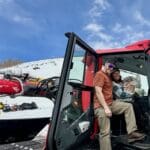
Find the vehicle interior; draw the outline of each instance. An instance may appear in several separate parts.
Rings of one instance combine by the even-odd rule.
[[[28,85],[24,86],[24,95],[27,96],[41,96],[46,97],[53,101],[54,102],[56,98],[57,93],[59,84],[59,77],[57,76],[55,76],[50,78],[44,79],[38,82],[38,84],[34,86]]]
[[[111,119],[111,128],[112,148],[116,150],[133,150],[140,149],[138,150],[150,149],[150,107],[150,99],[149,92],[150,78],[149,73],[150,71],[148,67],[149,63],[149,55],[145,54],[144,51],[138,51],[114,53],[108,53],[98,54],[90,47],[76,35],[72,34],[69,38],[61,76],[59,86],[58,93],[53,114],[53,118],[49,134],[48,134],[46,150],[52,149],[59,150],[68,150],[72,149],[81,150],[99,150],[98,138],[98,134],[99,130],[96,119],[94,115],[93,102],[94,90],[93,83],[93,79],[95,74],[102,66],[106,61],[111,61],[121,70],[121,74],[123,78],[127,77],[132,76],[136,82],[136,88],[140,95],[135,95],[130,103],[137,105],[135,109],[138,127],[140,131],[145,133],[147,136],[143,141],[139,141],[134,143],[128,143],[127,138],[126,125],[124,119],[124,115],[114,115]],[[140,108],[140,114],[138,110],[136,108]]]
[[[132,99],[131,101],[127,101],[127,103],[131,103],[133,106],[135,114],[137,124],[139,131],[140,131],[146,134],[147,136],[143,141],[139,141],[131,144],[134,146],[143,149],[149,149],[148,143],[150,143],[150,138],[149,140],[150,132],[150,114],[149,89],[148,73],[149,71],[147,67],[146,56],[144,53],[132,53],[130,54],[121,54],[107,55],[103,57],[104,62],[107,61],[113,62],[121,71],[122,80],[133,77],[136,83],[134,86],[135,86],[135,94]],[[127,134],[125,121],[124,116],[125,115],[114,115],[111,119],[111,123],[112,137],[116,137],[117,141],[119,138],[120,143],[123,143],[128,145],[127,140],[126,134]],[[148,147],[145,146],[147,145]]]

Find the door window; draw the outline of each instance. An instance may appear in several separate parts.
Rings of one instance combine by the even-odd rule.
[[[75,48],[73,56],[70,70],[69,75],[69,79],[67,79],[71,82],[80,83],[82,84],[83,83],[84,75],[85,64],[84,64],[83,60],[85,56],[86,51],[81,48],[80,46],[76,45],[75,44]]]

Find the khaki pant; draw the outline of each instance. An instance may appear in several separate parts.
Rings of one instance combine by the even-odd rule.
[[[103,108],[102,107],[100,108],[95,109],[95,115],[98,119],[98,123],[100,128],[99,139],[100,146],[100,150],[111,150],[111,146],[110,133],[110,120],[106,115]],[[125,114],[125,118],[127,130],[128,134],[129,134],[134,131],[137,130],[136,122],[135,117],[134,111],[132,105],[132,104],[124,102],[123,102],[116,100],[117,101],[113,101],[112,105],[109,106],[113,114]]]

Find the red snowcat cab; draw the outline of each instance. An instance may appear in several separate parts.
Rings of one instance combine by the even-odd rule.
[[[138,83],[136,87],[138,91],[140,96],[135,98],[134,103],[138,104],[142,113],[136,114],[137,122],[139,129],[143,131],[148,137],[142,141],[136,142],[131,144],[127,142],[127,136],[126,127],[123,115],[115,116],[111,117],[111,126],[112,148],[116,150],[121,150],[128,149],[132,150],[139,149],[139,150],[150,149],[150,89],[149,91],[150,83],[150,40],[146,40],[137,42],[127,46],[123,48],[96,50],[96,51],[89,46],[74,33],[68,33],[65,35],[69,38],[64,60],[59,86],[58,92],[53,113],[52,121],[48,132],[45,150],[73,150],[71,149],[80,150],[99,150],[97,135],[99,130],[97,124],[95,116],[94,118],[93,101],[94,90],[93,83],[93,78],[95,74],[102,66],[106,61],[113,61],[118,68],[120,68],[124,77],[129,76],[134,76]]]

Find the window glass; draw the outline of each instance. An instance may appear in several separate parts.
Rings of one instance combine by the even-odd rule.
[[[76,45],[75,48],[73,57],[72,62],[72,67],[70,71],[69,77],[69,81],[74,82],[81,83],[83,82],[84,68],[85,64],[84,66],[83,60],[85,55],[85,50],[80,47],[81,46]]]

